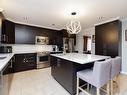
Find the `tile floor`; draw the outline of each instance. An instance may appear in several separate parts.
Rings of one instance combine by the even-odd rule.
[[[28,71],[17,73],[14,74],[13,79],[10,90],[9,95],[70,95],[67,91],[52,78],[51,73],[51,69],[49,68],[45,68],[47,69],[41,69]],[[114,95],[127,95],[127,76],[123,75],[120,75],[119,79],[118,80],[120,81],[118,81],[120,85],[119,86],[116,90],[116,94]]]

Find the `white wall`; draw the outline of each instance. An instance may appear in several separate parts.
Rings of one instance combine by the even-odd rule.
[[[123,73],[127,74],[127,41],[125,41],[125,30],[127,30],[127,19],[123,19],[125,20],[122,20],[122,73]]]
[[[76,41],[77,39],[76,44],[76,50],[80,51],[79,52],[79,53],[83,53],[83,36],[85,35],[86,36],[90,36],[95,35],[95,28],[93,27],[88,29],[82,30],[78,35],[77,33],[76,39],[77,37]],[[91,46],[92,48],[91,50],[92,54],[95,54],[95,43],[90,44],[93,46]]]
[[[13,53],[32,53],[46,51],[52,51],[53,50],[53,46],[51,45],[36,45],[22,44],[12,44],[14,45],[10,45],[8,46],[12,46],[13,50]]]

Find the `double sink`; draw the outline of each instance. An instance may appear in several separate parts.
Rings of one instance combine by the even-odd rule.
[[[0,57],[0,60],[2,60],[6,58],[7,57]]]
[[[2,60],[6,58],[8,58],[4,55],[0,55],[0,60]]]

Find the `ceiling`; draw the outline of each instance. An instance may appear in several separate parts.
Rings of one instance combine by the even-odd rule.
[[[82,29],[84,29],[89,28],[94,26],[94,24],[114,18],[118,17],[122,18],[122,19],[127,17],[127,0],[0,0],[0,9],[1,7],[4,11],[3,12],[6,18],[16,22],[19,23],[23,23],[45,27],[55,29],[61,29],[65,28],[66,23],[72,18],[71,16],[71,12],[77,12],[77,16],[76,19],[78,19],[81,23]]]

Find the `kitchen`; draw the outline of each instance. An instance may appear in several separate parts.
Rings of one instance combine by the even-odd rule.
[[[87,92],[82,90],[78,85],[78,72],[83,70],[90,69],[90,70],[94,69],[94,63],[109,60],[107,59],[113,58],[115,59],[118,55],[122,60],[121,67],[119,73],[120,82],[118,86],[121,88],[113,93],[120,95],[124,95],[122,93],[126,95],[126,91],[123,90],[127,88],[126,83],[123,87],[122,83],[126,81],[126,54],[125,47],[126,49],[125,33],[127,22],[126,18],[127,14],[125,13],[126,7],[124,9],[122,6],[117,8],[122,10],[124,12],[119,12],[116,15],[114,10],[117,7],[113,6],[111,12],[112,12],[109,16],[105,15],[103,16],[101,15],[95,19],[91,23],[91,20],[87,21],[83,21],[82,17],[78,20],[81,22],[76,22],[74,27],[68,24],[68,19],[65,20],[66,17],[62,19],[59,25],[60,18],[57,16],[53,16],[57,13],[48,12],[43,15],[44,9],[42,13],[40,10],[40,17],[34,9],[33,10],[32,15],[28,14],[25,14],[26,10],[22,11],[24,9],[19,6],[20,10],[24,16],[19,16],[18,11],[12,8],[14,3],[14,7],[23,2],[25,10],[26,7],[28,13],[27,5],[29,5],[29,8],[34,8],[28,4],[29,0],[26,4],[24,1],[20,2],[16,2],[11,3],[7,0],[6,1],[2,0],[1,7],[3,8],[0,12],[0,55],[0,70],[1,74],[0,81],[0,95],[34,95],[32,94],[41,95],[75,95],[75,94],[79,95],[84,95],[88,94]],[[96,84],[92,88],[92,83],[90,89],[94,90],[94,94],[101,95],[99,91],[95,91]],[[78,15],[78,11],[74,10],[68,14],[72,16]],[[42,5],[46,3],[41,4],[44,1],[38,1],[38,4]],[[120,3],[116,2],[116,3],[121,4],[125,4],[125,1]],[[109,3],[104,0],[102,3],[106,2],[107,5]],[[114,1],[112,1],[111,5],[114,5]],[[111,94],[113,90],[109,88]],[[53,14],[52,15],[45,16],[47,14]],[[51,5],[47,3],[47,7]],[[89,88],[88,84],[85,88]],[[90,23],[88,28],[87,23]],[[7,1],[9,5],[6,6]],[[78,87],[80,91],[78,94]],[[63,25],[62,20],[64,23]],[[32,0],[31,5],[33,1]],[[108,93],[108,87],[107,90]]]
[[[67,52],[72,51],[74,52],[74,48],[76,36],[74,35],[70,35],[65,31],[67,30],[59,30],[61,31],[49,29],[32,26],[29,25],[19,24],[13,22],[5,19],[2,13],[1,14],[1,21],[2,25],[1,30],[1,40],[0,53],[1,53],[0,57],[2,60],[1,73],[4,75],[8,77],[4,79],[4,76],[3,79],[3,80],[10,79],[7,75],[8,74],[12,75],[12,73],[20,72],[30,70],[46,68],[50,67],[50,54],[62,53],[63,45],[66,45],[66,48],[68,45],[71,46],[71,47],[67,49]],[[10,82],[6,83],[6,80],[3,85],[8,84]],[[4,59],[8,60],[8,62],[5,61]],[[4,92],[8,92],[9,91],[5,90]],[[3,88],[5,89],[10,89],[8,88]],[[7,62],[9,64],[6,64]],[[14,64],[17,63],[19,64]],[[11,81],[13,80],[8,80]],[[68,38],[69,36],[69,40]],[[7,52],[7,56],[6,54]],[[10,56],[9,54],[10,52]],[[12,79],[12,76],[11,77]]]

